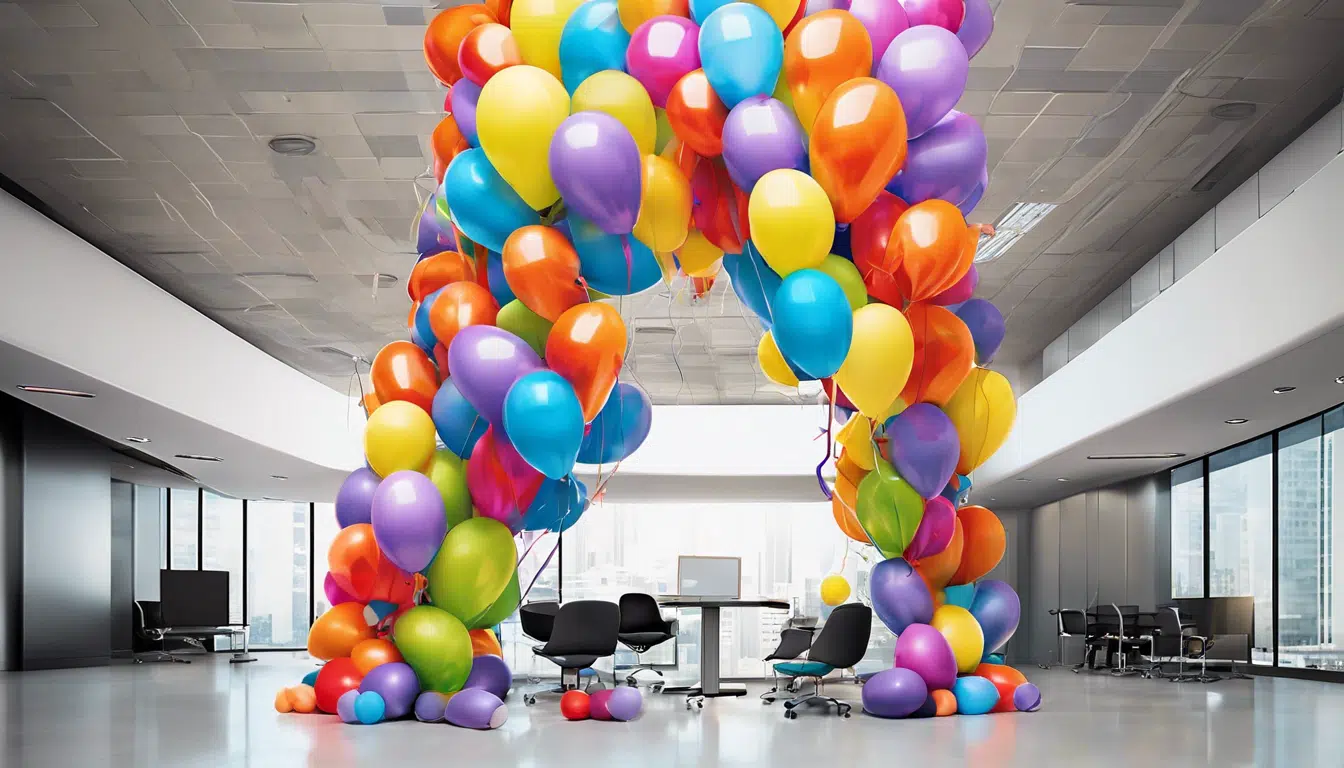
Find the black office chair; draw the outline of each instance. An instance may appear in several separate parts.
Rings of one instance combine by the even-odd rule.
[[[848,603],[834,609],[808,652],[808,660],[794,667],[789,663],[775,665],[776,671],[794,678],[815,680],[815,688],[784,703],[786,719],[796,719],[796,708],[806,704],[820,703],[836,707],[838,716],[849,717],[853,705],[823,695],[823,678],[833,670],[854,667],[862,660],[867,650],[871,629],[872,609],[859,603]]]
[[[533,653],[558,665],[561,669],[561,686],[549,692],[562,692],[572,688],[566,682],[566,673],[574,673],[574,688],[578,687],[581,670],[589,668],[600,658],[613,655],[618,641],[620,622],[620,610],[617,604],[605,601],[577,601],[561,606],[554,620],[554,628],[548,641],[543,645],[533,647]],[[524,694],[524,703],[529,706],[535,703],[536,692]]]
[[[1191,624],[1183,622],[1178,608],[1174,606],[1164,606],[1156,613],[1156,631],[1154,635],[1154,656],[1155,674],[1172,682],[1192,682],[1209,683],[1218,681],[1220,677],[1207,673],[1207,653],[1214,643],[1207,638],[1194,634]],[[1186,673],[1185,666],[1187,659],[1198,659],[1201,665],[1199,673]],[[1175,675],[1166,675],[1161,666],[1162,661],[1178,663],[1178,669]]]
[[[1128,654],[1140,652],[1145,642],[1150,642],[1151,638],[1140,636],[1137,631],[1138,625],[1138,605],[1118,605],[1113,603],[1108,605],[1099,605],[1092,608],[1097,617],[1096,627],[1101,631],[1095,633],[1089,628],[1089,634],[1096,637],[1088,639],[1093,654],[1099,645],[1104,646],[1108,661],[1113,650],[1117,658],[1110,668],[1111,676],[1124,676],[1138,674],[1146,678],[1150,676],[1150,669],[1128,664]]]
[[[1049,610],[1050,615],[1056,617],[1057,635],[1056,661],[1044,664],[1037,664],[1042,669],[1049,669],[1055,667],[1069,666],[1072,671],[1076,673],[1086,664],[1086,660],[1073,665],[1066,664],[1064,639],[1075,637],[1087,638],[1087,617],[1083,611],[1075,609],[1061,609]]]
[[[640,593],[628,593],[621,596],[619,603],[620,625],[618,636],[619,642],[636,653],[638,663],[627,672],[626,681],[629,686],[637,686],[637,674],[642,671],[650,671],[662,679],[663,673],[649,664],[644,664],[639,656],[652,648],[674,638],[677,632],[677,621],[664,619],[656,599],[651,595]],[[663,681],[658,681],[652,687],[655,691],[661,689]]]
[[[791,627],[782,630],[778,647],[762,660],[766,662],[775,661],[791,662],[802,658],[810,650],[815,632],[815,627]],[[764,704],[771,704],[778,696],[779,691],[780,665],[771,665],[774,676],[774,687],[760,696]],[[790,693],[796,692],[798,678],[789,676],[784,689]]]
[[[133,663],[161,662],[192,663],[189,659],[182,658],[171,653],[168,649],[169,640],[161,631],[165,626],[159,601],[140,600],[133,603]],[[204,650],[204,646],[196,638],[174,638],[198,649]]]
[[[547,642],[551,636],[556,615],[560,609],[560,603],[553,601],[525,603],[519,607],[519,614],[520,628],[525,635],[543,643]]]

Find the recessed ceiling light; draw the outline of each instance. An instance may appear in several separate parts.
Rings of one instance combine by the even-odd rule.
[[[266,501],[275,502],[279,502],[284,500],[279,498],[267,496],[262,496],[262,500]]]
[[[1238,425],[1247,423],[1249,419],[1241,418],[1234,418],[1230,419],[1226,419],[1224,423],[1231,425]]]
[[[1019,482],[1031,482],[1033,481],[1029,478],[1023,477],[1015,479]]]
[[[126,438],[125,439],[129,442],[138,443],[140,444],[152,442],[150,438],[135,436],[131,436]]]
[[[1057,478],[1057,482],[1068,482],[1068,478],[1064,478],[1060,477],[1062,478]]]
[[[277,136],[268,141],[269,148],[278,154],[286,156],[305,156],[313,153],[317,149],[314,139],[305,136],[295,135],[289,136]]]
[[[175,454],[175,458],[197,461],[212,462],[223,462],[222,458],[208,455],[190,454]]]
[[[1186,456],[1186,453],[1169,452],[1164,453],[1141,453],[1119,454],[1104,454],[1090,455],[1086,458],[1090,460],[1152,460],[1180,458]]]
[[[1209,114],[1216,119],[1230,121],[1237,121],[1247,119],[1255,115],[1257,111],[1257,105],[1251,102],[1235,101],[1216,105],[1209,110]]]
[[[1273,394],[1285,394],[1296,390],[1296,386],[1281,386],[1273,389]]]
[[[18,385],[18,389],[29,393],[54,395],[89,399],[96,396],[96,394],[77,390],[41,386],[23,385]]]
[[[273,474],[271,477],[278,480],[288,480],[288,477],[283,475]]]

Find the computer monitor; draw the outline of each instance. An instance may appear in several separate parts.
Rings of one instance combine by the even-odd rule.
[[[160,570],[160,606],[164,625],[170,627],[205,627],[224,626],[230,624],[229,607],[229,571]]]
[[[741,559],[736,557],[678,556],[678,584],[679,594],[684,596],[740,598]]]

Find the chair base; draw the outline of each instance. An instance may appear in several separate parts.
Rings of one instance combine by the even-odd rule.
[[[639,682],[637,675],[641,672],[650,672],[656,674],[659,680],[653,682],[650,686],[650,691],[657,692],[663,689],[664,685],[663,676],[663,672],[650,665],[639,665],[628,670],[625,679],[626,684],[631,687],[638,687]]]
[[[166,651],[150,651],[137,654],[133,657],[133,663],[137,664],[150,663],[181,663],[188,664],[193,663],[188,659],[180,658]]]
[[[686,709],[690,710],[694,706],[702,709],[705,698],[736,697],[746,696],[747,690],[743,687],[721,685],[719,691],[712,693],[707,693],[700,686],[665,687],[661,689],[661,693],[675,695],[686,695]]]
[[[820,704],[830,707],[835,707],[837,716],[847,718],[851,717],[852,704],[815,692],[799,696],[784,703],[784,714],[786,719],[796,719],[798,715],[796,709],[801,706],[808,706]]]

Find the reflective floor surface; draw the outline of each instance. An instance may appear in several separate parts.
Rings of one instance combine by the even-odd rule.
[[[859,688],[852,684],[828,686],[828,693],[856,702],[854,718],[842,719],[813,709],[788,722],[780,705],[763,706],[756,697],[710,700],[701,711],[687,711],[680,697],[648,695],[646,713],[634,723],[568,722],[560,717],[557,697],[542,697],[534,707],[524,707],[517,692],[509,696],[510,718],[500,731],[482,732],[410,722],[348,727],[329,715],[278,715],[271,706],[277,689],[297,683],[315,664],[296,655],[270,653],[247,665],[230,665],[223,655],[189,664],[124,665],[98,669],[0,674],[0,727],[5,737],[0,766],[291,766],[421,768],[444,766],[816,766],[842,768],[862,766],[1032,766],[1340,766],[1344,760],[1344,685],[1267,678],[1202,685],[1026,669],[1043,691],[1044,708],[1036,713],[889,722],[859,714]]]

